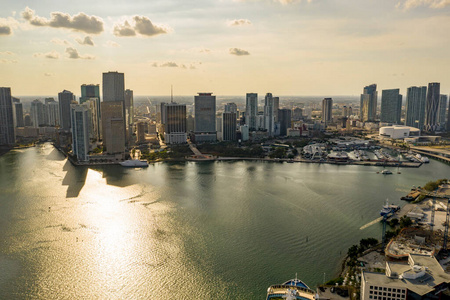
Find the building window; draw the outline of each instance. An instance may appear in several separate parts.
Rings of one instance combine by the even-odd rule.
[[[370,286],[370,289],[373,289],[373,286]]]
[[[388,291],[391,291],[391,288],[388,288]]]
[[[369,299],[373,299],[373,296],[371,295],[370,294]]]
[[[371,294],[373,294],[373,291],[368,292]]]

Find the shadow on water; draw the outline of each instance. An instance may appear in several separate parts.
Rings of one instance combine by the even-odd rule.
[[[102,173],[102,178],[106,179],[106,184],[111,185],[119,187],[126,187],[135,183],[136,182],[130,182],[126,180],[127,170],[132,170],[132,168],[128,169],[118,165],[103,165],[105,166],[100,166],[90,167],[91,169],[99,172]]]
[[[81,190],[85,184],[88,168],[81,166],[75,167],[67,160],[62,170],[67,172],[62,182],[62,185],[67,185],[68,187],[66,194],[66,198],[73,198],[78,197]]]
[[[61,161],[65,159],[65,156],[56,149],[54,148],[46,157],[47,160]]]

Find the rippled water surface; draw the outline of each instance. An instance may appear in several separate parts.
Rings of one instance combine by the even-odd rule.
[[[450,166],[434,161],[417,169],[401,169],[401,173],[388,176],[377,174],[379,167],[251,162],[183,163],[159,163],[144,169],[127,169],[117,166],[92,168],[74,167],[49,144],[33,148],[12,151],[0,158],[0,299],[264,299],[267,286],[293,278],[296,272],[311,287],[333,277],[339,269],[340,260],[350,246],[364,237],[381,237],[381,224],[376,224],[363,230],[358,229],[376,218],[386,197],[400,205],[400,198],[414,185],[422,185],[428,181],[450,176]]]

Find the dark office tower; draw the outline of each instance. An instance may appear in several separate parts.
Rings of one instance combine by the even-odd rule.
[[[8,146],[12,146],[15,144],[15,140],[14,121],[12,100],[11,93],[11,89],[8,87],[0,87],[0,145]]]
[[[126,144],[126,124],[125,101],[125,96],[124,73],[112,72],[103,73],[103,81],[102,85],[103,93],[103,101],[101,105],[102,135],[105,144],[114,145],[114,150],[110,150],[107,148],[108,151],[115,151],[110,153],[119,153],[120,151],[124,152]],[[117,110],[120,105],[122,108],[122,114],[120,115]],[[108,111],[108,116],[104,116],[103,112],[103,108]],[[114,102],[111,106],[103,105],[103,103],[107,103],[109,102]],[[122,141],[124,142],[123,146],[119,145]],[[120,122],[122,122],[122,126],[118,126]],[[107,135],[104,131],[107,130]]]
[[[70,91],[64,90],[65,91],[59,93],[58,95],[59,105],[59,112],[60,128],[63,130],[70,130],[71,126],[71,122],[70,105],[71,105],[73,100],[74,100],[74,95]]]
[[[187,142],[186,125],[186,104],[167,103],[169,104],[165,104],[166,118],[166,123],[164,127],[164,136],[166,144],[182,144]]]
[[[438,111],[438,115],[437,122],[441,128],[445,130],[446,124],[446,118],[447,100],[448,100],[447,95],[442,95],[441,93],[440,98]]]
[[[125,90],[124,77],[124,73],[112,72],[103,73],[103,102],[118,101],[125,102]]]
[[[401,118],[402,97],[399,93],[399,89],[391,89],[387,90],[382,90],[381,107],[380,121],[387,123],[400,124]]]
[[[425,116],[425,130],[430,131],[435,131],[437,128],[437,120],[439,103],[440,93],[440,83],[429,83],[428,88],[426,103]]]
[[[100,99],[99,86],[99,84],[84,84],[82,85],[81,86],[81,91],[80,104],[84,104],[83,103],[91,98],[96,98]]]
[[[133,90],[127,89],[125,91],[125,107],[127,119],[127,124],[133,124],[134,107]]]
[[[375,121],[376,117],[377,105],[377,93],[376,89],[377,87],[376,83],[368,86],[364,87],[363,94],[361,94],[360,105],[360,118],[363,122],[367,121],[371,122]]]
[[[302,112],[303,114],[303,110],[300,108],[294,108],[293,110],[292,119],[295,121],[301,120],[303,117]]]
[[[213,93],[198,93],[198,96],[195,96],[195,117],[194,124],[195,142],[211,142],[216,141],[217,137],[216,128],[216,97],[211,94]]]
[[[427,86],[418,87],[414,86],[407,89],[406,104],[406,112],[405,125],[413,127],[418,128],[422,130],[424,125],[425,119],[425,109]]]
[[[225,104],[224,108],[224,112],[233,112],[237,114],[237,105],[234,103],[229,103]]]
[[[282,136],[286,136],[287,134],[287,129],[291,127],[291,110],[289,109],[279,109],[278,112],[278,118],[280,125],[280,135]]]
[[[126,139],[125,141],[124,122],[123,108],[124,102],[122,101],[110,101],[106,102],[104,100],[101,104],[102,119],[102,123],[103,145],[106,146],[106,152],[109,154],[121,154],[125,152],[125,147]]]
[[[277,123],[279,122],[278,118],[279,102],[279,97],[273,97],[273,108],[274,122]]]
[[[14,102],[14,108],[15,126],[18,127],[24,127],[24,120],[23,111],[23,107],[22,103],[20,103],[16,102],[15,104]]]
[[[235,112],[224,112],[222,116],[222,122],[223,141],[236,141],[236,119],[237,117]]]
[[[167,119],[165,106],[166,104],[165,102],[161,102],[159,108],[160,106],[160,123],[162,124],[166,124]]]
[[[330,123],[332,120],[332,110],[333,102],[332,98],[324,98],[322,101],[322,121],[326,124]]]
[[[248,126],[250,130],[256,130],[257,128],[258,103],[258,97],[257,93],[247,93],[246,96],[246,110],[245,121]]]
[[[450,103],[449,106],[447,117],[446,129],[449,133],[450,131]]]
[[[274,106],[273,97],[271,93],[267,93],[265,97],[264,112],[264,127],[267,131],[268,132],[268,136],[274,136],[274,110]]]
[[[31,127],[32,125],[31,116],[28,114],[27,113],[24,117],[24,126],[27,127]]]

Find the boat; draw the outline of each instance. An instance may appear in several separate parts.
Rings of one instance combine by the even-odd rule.
[[[119,163],[121,166],[126,167],[136,167],[134,168],[141,167],[148,167],[148,165],[147,161],[143,160],[134,159],[130,160],[127,160]]]
[[[380,172],[380,173],[384,175],[388,175],[393,174],[390,170],[385,169]]]
[[[316,292],[311,289],[303,282],[296,278],[288,281],[282,284],[274,285],[270,286],[267,291],[267,296],[266,300],[314,300],[315,298]]]
[[[425,163],[429,163],[429,161],[428,157],[422,156],[420,154],[416,154],[415,157],[418,161]]]
[[[386,203],[382,208],[380,212],[380,215],[383,217],[389,217],[387,216],[391,215],[400,209],[399,206],[393,205],[389,205],[388,200],[389,199],[386,199]]]

